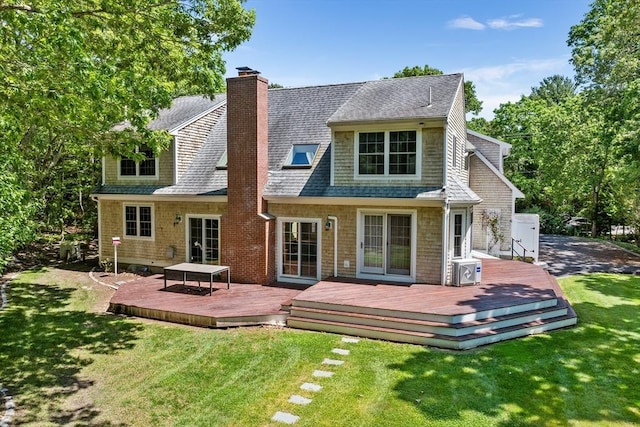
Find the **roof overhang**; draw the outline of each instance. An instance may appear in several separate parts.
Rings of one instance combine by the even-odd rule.
[[[321,205],[358,206],[404,207],[440,207],[444,206],[446,200],[444,197],[434,198],[375,198],[333,197],[306,197],[262,196],[265,200],[275,203],[303,205]]]
[[[156,194],[145,195],[137,194],[104,194],[96,193],[90,196],[95,200],[111,200],[152,202],[150,201],[173,202],[208,202],[227,203],[227,196],[197,195]]]
[[[416,117],[414,118],[392,119],[379,119],[352,121],[328,122],[326,123],[333,131],[346,130],[352,130],[361,127],[372,128],[374,127],[387,129],[391,126],[396,127],[408,127],[406,126],[425,128],[433,127],[433,128],[443,126],[446,122],[446,117]]]

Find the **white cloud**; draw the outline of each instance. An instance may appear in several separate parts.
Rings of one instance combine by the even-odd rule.
[[[512,17],[494,19],[488,20],[487,23],[490,28],[500,30],[511,30],[523,28],[538,28],[543,26],[543,21],[538,18],[514,19],[519,17],[510,16]]]
[[[480,116],[489,119],[493,119],[493,110],[497,108],[504,103],[518,101],[522,95],[528,95],[532,87],[538,85],[544,78],[554,74],[567,75],[572,75],[573,73],[567,57],[540,59],[533,60],[529,59],[517,60],[510,63],[476,68],[462,69],[466,80],[470,80],[475,84],[477,97],[483,102],[483,108]]]
[[[470,17],[460,17],[453,20],[449,21],[448,25],[450,28],[463,29],[477,30],[481,30],[485,29],[485,25],[477,21]]]

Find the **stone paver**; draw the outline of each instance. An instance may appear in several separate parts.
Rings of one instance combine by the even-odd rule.
[[[334,348],[332,351],[332,353],[338,354],[341,355],[348,355],[350,354],[350,350],[338,348]]]
[[[342,342],[347,343],[359,343],[360,339],[351,337],[343,337],[342,340]]]
[[[306,391],[317,392],[321,390],[322,388],[322,386],[317,384],[311,383],[303,383],[300,388],[301,389]]]
[[[325,358],[322,363],[322,364],[326,365],[330,365],[339,366],[345,363],[343,362],[345,361],[326,358]]]
[[[300,417],[289,413],[285,412],[278,411],[272,418],[273,421],[280,422],[287,424],[294,424],[298,421]]]
[[[298,395],[293,395],[287,400],[291,403],[302,405],[307,405],[312,402],[312,399],[306,398],[302,396]]]
[[[320,370],[316,370],[313,372],[313,376],[316,377],[325,377],[325,378],[333,376],[334,374],[333,372]]]

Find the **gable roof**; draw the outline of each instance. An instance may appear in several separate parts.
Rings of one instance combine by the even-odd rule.
[[[455,98],[456,93],[463,79],[462,74],[452,74],[448,75],[439,75],[379,80],[364,83],[360,89],[328,119],[328,125],[343,123],[396,120],[403,119],[442,118],[447,117]]]
[[[497,139],[481,133],[474,131],[470,129],[467,129],[467,134],[474,136],[483,140],[491,143],[496,144],[500,147],[502,156],[508,156],[512,146],[512,145],[503,141]]]
[[[226,94],[219,94],[212,98],[201,95],[197,95],[183,96],[175,98],[169,108],[159,110],[157,117],[149,123],[148,128],[152,130],[165,130],[170,133],[174,133],[196,120],[222,105],[226,100]],[[126,121],[113,126],[112,130],[117,131],[121,131],[130,127],[130,123]]]
[[[348,186],[330,186],[332,130],[327,123],[344,123],[355,120],[376,121],[446,117],[462,82],[462,74],[454,74],[383,80],[378,81],[292,88],[269,89],[268,96],[269,152],[269,176],[263,192],[265,198],[325,197],[348,198],[406,198],[420,200],[447,200],[463,203],[477,203],[481,199],[460,181],[450,182],[446,189],[416,185],[376,185],[371,182]],[[146,188],[153,194],[191,195],[227,195],[227,170],[215,168],[226,149],[227,118],[224,112],[199,151],[177,184],[160,188]],[[176,129],[226,102],[226,95],[222,94],[211,100],[201,96],[178,97],[174,106],[160,115],[153,123],[154,129]],[[282,168],[293,144],[318,144],[316,156],[311,168]],[[115,186],[107,186],[102,191],[116,192]]]
[[[206,114],[219,106],[226,101],[226,94],[218,94],[212,99],[208,97],[200,95],[184,96],[175,98],[170,108],[160,110],[157,118],[149,123],[149,128],[153,130],[166,130],[171,133],[175,132]]]

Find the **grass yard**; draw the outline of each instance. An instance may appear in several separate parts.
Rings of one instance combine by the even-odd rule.
[[[17,409],[15,425],[141,426],[258,426],[285,425],[269,421],[277,410],[299,414],[298,426],[602,426],[628,426],[640,424],[640,277],[600,274],[566,279],[560,282],[580,317],[577,328],[502,343],[466,352],[454,352],[364,339],[359,344],[343,344],[337,335],[274,328],[202,329],[103,315],[111,291],[90,281],[86,273],[53,269],[22,274],[7,287],[8,305],[0,314],[0,382],[12,395]],[[324,358],[345,359],[345,365],[329,368],[336,373],[332,378],[313,378],[314,369],[329,369],[321,364]],[[294,393],[314,399],[307,407],[287,402]],[[324,388],[316,393],[299,390],[302,382],[320,383]],[[351,355],[341,356],[330,353],[334,347],[350,348]]]

